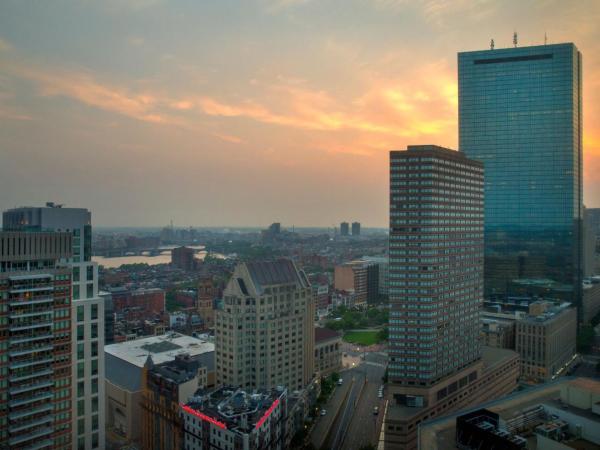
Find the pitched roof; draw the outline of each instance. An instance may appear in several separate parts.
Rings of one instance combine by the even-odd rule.
[[[260,289],[266,286],[282,284],[289,284],[293,283],[298,284],[303,287],[308,287],[309,284],[303,272],[299,272],[292,260],[286,259],[281,259],[273,261],[259,261],[246,263],[247,269],[256,287]]]
[[[340,333],[334,330],[328,329],[330,328],[315,327],[315,343],[332,339],[337,338],[338,338],[342,335]]]

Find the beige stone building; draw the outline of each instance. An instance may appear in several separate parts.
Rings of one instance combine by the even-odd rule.
[[[321,376],[326,376],[334,372],[341,370],[342,366],[342,352],[341,347],[342,341],[342,337],[340,333],[336,331],[327,328],[315,327],[315,340],[314,363],[315,371],[318,371]]]
[[[551,380],[572,360],[576,351],[577,312],[569,303],[557,304],[550,302],[537,301],[531,304],[528,315],[516,322],[516,351],[521,355],[521,377],[526,381],[542,382]]]
[[[304,388],[312,379],[314,370],[314,303],[310,284],[306,276],[291,260],[282,259],[274,261],[240,263],[236,268],[223,294],[223,308],[216,313],[215,342],[217,385],[227,384],[249,389],[270,389],[282,385],[292,391]]]

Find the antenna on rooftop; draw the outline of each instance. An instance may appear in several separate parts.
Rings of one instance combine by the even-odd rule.
[[[490,50],[494,50],[495,45],[493,37],[490,42]]]
[[[516,31],[515,31],[513,35],[513,41],[514,47],[517,47],[518,41],[518,35]]]
[[[547,45],[547,34],[545,31],[544,38],[544,45]]]

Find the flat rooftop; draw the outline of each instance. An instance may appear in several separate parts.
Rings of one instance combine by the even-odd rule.
[[[214,343],[207,340],[177,333],[172,332],[158,336],[153,336],[125,342],[108,345],[104,347],[104,351],[108,354],[141,368],[143,367],[149,354],[154,364],[160,364],[174,360],[177,355],[187,354],[191,357],[215,351]]]
[[[278,404],[280,400],[287,392],[283,389],[263,390],[251,392],[229,386],[225,386],[210,393],[192,397],[183,410],[194,415],[201,414],[217,421],[230,430],[245,433],[252,432],[255,428],[260,426]]]
[[[503,398],[446,416],[431,420],[421,425],[419,430],[421,438],[420,448],[431,450],[450,450],[456,449],[456,421],[457,417],[478,409],[484,408],[500,415],[501,420],[507,421],[520,415],[525,411],[540,405],[546,405],[560,409],[564,406],[560,399],[561,387],[568,384],[578,387],[596,389],[596,382],[592,380],[578,378],[564,377],[555,381],[516,392]],[[586,440],[580,439],[567,442],[572,448],[593,450],[600,449],[599,446]],[[568,411],[591,420],[598,421],[599,417],[591,412],[569,405]],[[526,437],[529,450],[537,450],[538,446],[534,434],[522,437]]]

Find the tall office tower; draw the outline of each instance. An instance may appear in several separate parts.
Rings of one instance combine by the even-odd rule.
[[[390,353],[389,376],[393,383],[405,386],[418,386],[427,387],[481,359],[481,351],[478,338],[480,330],[479,310],[482,304],[483,286],[483,168],[481,163],[469,160],[463,154],[436,146],[409,146],[406,151],[391,153],[390,252]]]
[[[353,222],[351,226],[351,231],[353,236],[359,236],[361,231],[361,224],[358,222]]]
[[[274,261],[240,263],[236,268],[223,294],[223,309],[216,311],[215,340],[217,385],[232,385],[247,389],[270,389],[282,385],[293,391],[305,388],[312,378],[314,370],[314,303],[310,284],[304,272],[298,269],[291,260],[282,259]]]
[[[584,207],[582,234],[582,240],[583,276],[586,277],[590,277],[596,275],[596,244],[597,238],[595,228],[598,228],[594,223],[592,214],[590,214],[590,210]]]
[[[73,333],[71,342],[72,360],[72,370],[73,434],[72,445],[74,450],[103,449],[105,440],[104,393],[104,301],[98,294],[98,265],[91,261],[91,239],[92,235],[91,214],[87,209],[77,208],[67,208],[48,202],[45,207],[25,207],[8,210],[3,213],[3,230],[36,231],[65,231],[72,234],[72,291],[71,316]]]
[[[340,225],[340,232],[341,236],[348,236],[349,234],[349,223],[347,222],[342,222]]]
[[[72,237],[70,233],[33,232],[0,232],[0,354],[0,448],[23,449],[71,449],[72,434],[71,369],[71,270],[68,264],[72,249]]]
[[[459,148],[467,157],[483,162],[485,167],[485,298],[493,301],[529,303],[536,298],[567,300],[581,307],[582,261],[581,225],[582,217],[582,164],[581,55],[573,43],[458,53],[459,115]]]
[[[480,310],[483,300],[483,164],[466,158],[463,153],[431,145],[411,146],[405,151],[392,151],[390,157],[390,187],[389,294],[390,306],[389,333],[388,395],[390,400],[385,427],[385,444],[388,449],[415,449],[418,424],[424,420],[473,403],[505,394],[515,388],[518,375],[518,355],[510,350],[490,349],[483,352],[480,343]]]

